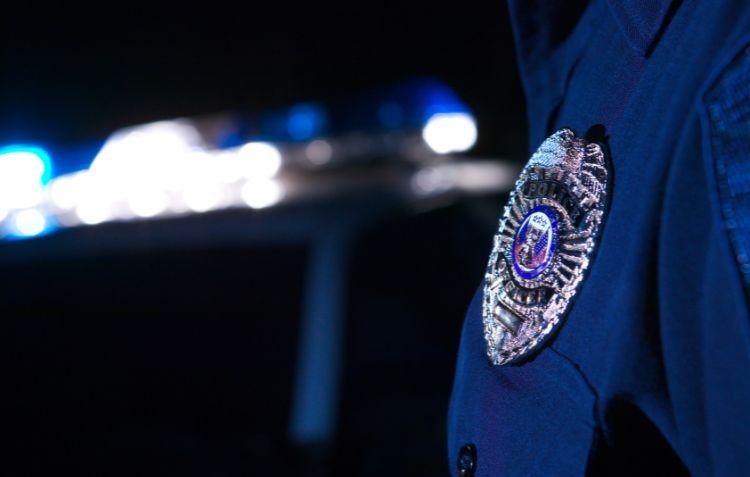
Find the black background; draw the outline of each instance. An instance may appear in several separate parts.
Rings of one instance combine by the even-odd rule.
[[[414,2],[292,2],[118,3],[83,9],[61,4],[50,7],[38,5],[8,7],[2,29],[2,73],[0,80],[0,140],[34,140],[68,143],[105,136],[118,127],[166,118],[218,112],[226,110],[255,111],[302,101],[339,99],[368,88],[383,86],[414,77],[435,76],[449,83],[475,109],[481,130],[478,153],[523,155],[525,151],[523,101],[515,63],[510,28],[504,3],[476,1],[443,4],[421,0]]]
[[[1,335],[5,382],[2,403],[4,441],[11,442],[0,465],[1,475],[47,475],[63,471],[86,475],[447,475],[444,424],[463,312],[480,279],[503,197],[486,195],[420,214],[400,210],[366,228],[354,243],[347,274],[347,343],[338,431],[335,441],[319,448],[297,448],[287,440],[287,428],[307,249],[302,246],[207,246],[178,250],[153,249],[26,262],[0,263],[0,299],[4,302]],[[78,9],[65,4],[14,6],[3,18],[0,87],[0,142],[37,142],[65,147],[102,138],[118,127],[166,118],[229,111],[256,111],[308,100],[327,101],[415,77],[433,76],[448,82],[475,111],[481,135],[473,155],[521,159],[526,149],[524,109],[504,3],[469,1],[446,4],[419,2],[260,3],[135,4],[113,3]],[[48,248],[62,235],[74,244],[78,233],[97,234],[94,228],[39,239],[29,247]],[[103,226],[122,234],[149,234],[147,224]],[[194,219],[193,227],[212,227],[210,218]]]

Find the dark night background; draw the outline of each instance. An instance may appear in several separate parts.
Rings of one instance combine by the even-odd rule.
[[[480,280],[503,196],[489,195],[466,199],[422,213],[396,209],[364,228],[354,240],[347,269],[346,346],[338,430],[334,441],[309,448],[294,446],[287,437],[300,308],[307,254],[305,246],[276,243],[167,249],[149,246],[150,223],[105,225],[86,231],[66,231],[21,245],[26,257],[0,262],[0,296],[3,306],[0,334],[3,368],[2,432],[7,443],[0,465],[1,475],[45,475],[62,472],[84,475],[446,475],[445,418],[463,312]],[[69,5],[16,7],[5,12],[1,37],[0,142],[37,142],[63,148],[102,138],[119,127],[162,119],[227,111],[259,111],[308,100],[332,101],[415,77],[432,76],[446,81],[472,107],[479,126],[479,141],[470,155],[518,160],[526,156],[525,117],[505,3],[470,1],[446,4],[421,0],[416,2],[357,3],[217,2],[172,4],[102,4],[97,9],[73,10]],[[48,259],[33,258],[63,240],[73,248],[89,239],[114,240],[126,233],[145,237],[140,247],[103,254],[58,254]],[[185,227],[215,227],[210,216],[183,220]]]

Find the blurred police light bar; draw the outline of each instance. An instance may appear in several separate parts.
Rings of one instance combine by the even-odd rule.
[[[470,109],[448,85],[433,79],[420,79],[385,88],[369,91],[347,101],[324,105],[320,103],[308,103],[300,104],[261,115],[248,117],[245,122],[244,134],[279,142],[292,142],[307,141],[324,136],[340,137],[361,132],[376,133],[421,131],[425,143],[435,153],[442,154],[468,151],[477,140],[476,124]]]
[[[272,205],[281,198],[281,186],[275,186],[276,193],[272,195],[256,191],[268,190],[281,167],[282,157],[277,147],[269,143],[249,142],[241,146],[223,149],[211,149],[191,120],[180,119],[172,121],[163,121],[118,131],[106,141],[88,169],[52,179],[48,192],[48,204],[64,226],[94,225],[102,222],[175,216],[241,206],[260,208]]]
[[[266,208],[293,197],[304,179],[303,190],[319,176],[307,174],[310,169],[328,169],[362,162],[403,161],[419,163],[436,157],[469,150],[477,140],[477,128],[470,110],[449,87],[436,80],[418,80],[364,94],[344,102],[327,104],[308,102],[262,114],[232,114],[201,118],[166,120],[122,129],[115,132],[87,160],[78,148],[76,157],[65,157],[56,168],[67,172],[54,178],[50,153],[39,147],[15,145],[0,149],[0,236],[8,238],[34,237],[61,227],[94,225],[106,222],[136,220],[185,215],[230,208]],[[302,170],[294,175],[296,182],[284,180],[284,170]]]

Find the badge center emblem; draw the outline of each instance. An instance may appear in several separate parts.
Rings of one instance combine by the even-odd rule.
[[[602,147],[578,137],[572,130],[562,129],[546,139],[521,172],[499,224],[486,274],[483,301],[483,322],[488,355],[493,364],[502,365],[512,363],[533,352],[561,322],[579,288],[591,261],[606,208],[608,171]]]
[[[555,212],[548,206],[540,205],[528,212],[517,230],[514,241],[512,254],[515,270],[524,278],[534,278],[547,268],[555,251],[557,242],[557,220]]]

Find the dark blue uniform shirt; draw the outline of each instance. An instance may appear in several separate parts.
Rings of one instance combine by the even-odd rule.
[[[608,147],[611,167],[611,200],[595,257],[574,302],[556,335],[529,359],[509,366],[491,365],[483,335],[480,287],[465,318],[449,415],[449,457],[452,474],[484,476],[574,476],[590,474],[750,475],[750,323],[747,288],[750,253],[750,21],[750,4],[745,0],[544,1],[510,0],[510,9],[527,101],[532,152],[552,132],[563,126],[596,136]]]

